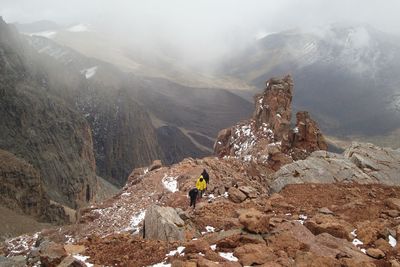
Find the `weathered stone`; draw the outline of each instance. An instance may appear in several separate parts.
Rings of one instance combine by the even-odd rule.
[[[176,210],[180,218],[185,221],[189,219],[190,219],[190,215],[186,212],[179,208],[176,208]]]
[[[225,238],[221,240],[216,243],[218,247],[218,248],[227,249],[235,248],[240,244],[266,244],[266,243],[262,236],[257,234],[254,234],[242,233],[240,234],[232,235]]]
[[[372,257],[373,258],[380,259],[385,257],[385,253],[382,250],[374,248],[369,248],[366,250],[366,254]]]
[[[376,183],[376,180],[372,178],[363,172],[353,163],[341,155],[323,151],[314,151],[307,159],[298,161],[285,165],[272,176],[273,181],[270,185],[271,192],[279,192],[285,185],[290,184],[313,183],[330,183],[350,181],[354,181],[361,184]]]
[[[328,214],[333,215],[334,213],[326,207],[325,207],[318,209],[318,212],[324,214]]]
[[[390,253],[393,249],[389,243],[385,239],[381,238],[379,239],[374,242],[375,248],[379,249],[385,253],[385,254]]]
[[[192,261],[186,261],[178,260],[174,260],[173,262],[172,260],[171,267],[197,267],[197,266],[196,262]]]
[[[63,246],[67,254],[83,254],[86,250],[85,246],[81,245],[67,244]]]
[[[388,185],[400,185],[400,180],[398,179],[400,171],[400,151],[387,148],[382,148],[369,143],[361,143],[353,142],[350,147],[345,150],[344,155],[346,157],[367,174],[373,179],[377,182]]]
[[[389,216],[393,218],[399,217],[400,216],[400,212],[399,210],[395,210],[391,209],[392,210],[386,210],[381,213],[386,214]]]
[[[391,265],[391,267],[400,267],[400,264],[397,260],[393,259],[389,261]]]
[[[239,212],[239,221],[244,227],[244,229],[250,232],[260,234],[267,233],[269,229],[269,219],[266,215],[259,211],[253,208],[250,209],[237,211]]]
[[[257,190],[250,186],[241,186],[237,188],[242,192],[249,198],[256,198],[258,197]]]
[[[394,209],[398,211],[400,211],[400,199],[396,198],[389,198],[385,200],[385,203],[389,208]]]
[[[179,216],[176,211],[176,210],[170,207],[162,207],[154,205],[147,209],[144,221],[144,237],[147,239],[152,239],[169,241],[180,240],[184,240],[184,231],[183,227],[185,223]]]
[[[61,263],[61,262],[67,255],[67,254],[62,244],[55,243],[53,242],[46,241],[42,243],[39,245],[40,260],[43,265],[43,266],[50,267],[56,266]]]
[[[83,262],[77,259],[72,256],[67,256],[67,257],[63,259],[63,261],[56,267],[85,267],[87,266],[86,263]]]
[[[236,203],[240,203],[244,201],[247,198],[245,194],[238,189],[234,187],[230,187],[228,191],[229,197],[230,200]]]
[[[284,222],[276,227],[274,230],[274,236],[271,236],[268,240],[270,247],[277,243],[289,248],[294,245],[297,250],[302,248],[318,256],[334,258],[341,253],[348,256],[354,261],[359,263],[371,262],[371,258],[367,256],[351,243],[344,239],[334,237],[327,233],[323,233],[316,236],[311,233],[306,227],[298,222]],[[288,254],[293,253],[288,248]],[[363,264],[358,266],[364,266]]]
[[[0,266],[5,267],[22,267],[26,266],[26,264],[25,260],[22,261],[13,257],[9,257],[9,258],[1,256],[0,257]]]
[[[382,219],[378,219],[380,220],[370,221],[363,221],[362,223],[358,223],[356,227],[357,229],[357,238],[363,241],[365,245],[369,245],[373,243],[380,238],[386,238],[389,233],[388,234],[387,228],[387,224],[386,226],[387,221]]]
[[[202,257],[198,259],[197,264],[198,267],[220,267],[220,265],[216,262],[211,261]]]
[[[158,169],[162,167],[162,163],[161,160],[154,160],[150,166],[149,169],[149,171],[152,171]]]
[[[340,265],[338,261],[334,258],[316,255],[314,253],[308,252],[299,251],[296,255],[295,260],[295,266],[298,267],[317,267],[321,266],[332,267],[339,267]]]
[[[304,225],[314,234],[317,235],[321,233],[328,233],[335,237],[347,239],[347,240],[351,241],[353,238],[350,233],[355,228],[345,221],[334,216],[330,215],[321,214],[317,214],[317,215],[313,217],[306,221]]]
[[[272,260],[276,257],[273,252],[271,248],[269,248],[264,244],[245,244],[245,245],[238,247],[234,250],[234,255],[238,258],[240,263],[245,266],[261,265],[262,264]]]

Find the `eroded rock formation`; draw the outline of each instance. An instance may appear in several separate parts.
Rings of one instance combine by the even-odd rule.
[[[298,112],[296,116],[296,127],[292,129],[290,127],[292,111],[293,81],[290,74],[280,79],[274,78],[267,81],[266,88],[263,93],[255,96],[255,111],[252,118],[246,121],[240,123],[230,128],[221,130],[218,135],[214,148],[214,152],[218,157],[231,156],[236,157],[248,162],[253,162],[270,166],[273,170],[277,170],[283,165],[291,162],[292,160],[303,159],[316,150],[327,150],[327,145],[315,121],[312,120],[307,112]]]

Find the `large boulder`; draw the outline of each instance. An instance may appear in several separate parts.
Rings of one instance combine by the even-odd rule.
[[[364,172],[377,182],[382,183],[388,185],[399,185],[400,183],[399,175],[400,171],[400,151],[387,148],[382,148],[369,143],[363,143],[353,142],[344,152],[344,156],[352,162]]]
[[[185,223],[179,216],[175,209],[171,207],[162,207],[154,205],[147,209],[146,214],[144,220],[144,237],[147,239],[163,240],[168,241],[184,240],[184,227]]]
[[[290,184],[313,183],[320,183],[349,182],[353,181],[361,184],[376,183],[376,180],[372,178],[357,167],[357,166],[342,155],[324,151],[315,151],[306,160],[300,160],[284,166],[271,176],[273,181],[270,185],[271,192],[279,192],[285,185]]]
[[[271,177],[273,181],[270,186],[272,192],[279,192],[286,184],[313,183],[355,182],[360,184],[379,183],[389,185],[400,185],[400,179],[398,179],[400,171],[400,151],[387,148],[381,148],[371,144],[365,143],[353,143],[342,155],[323,151],[315,151],[306,160],[300,160],[284,166]]]
[[[260,234],[267,233],[269,229],[269,217],[267,216],[263,213],[253,208],[249,209],[239,211],[239,221],[244,227],[244,229],[252,233],[256,233]]]
[[[245,193],[244,193],[240,190],[234,187],[230,187],[228,191],[229,197],[230,200],[236,203],[240,203],[244,201],[247,197]]]
[[[234,255],[238,258],[240,263],[244,266],[248,266],[261,265],[267,262],[275,259],[276,257],[274,254],[272,249],[266,246],[266,244],[245,244],[245,245],[238,247],[234,250]]]
[[[335,237],[342,238],[346,239],[350,241],[354,238],[351,234],[352,230],[353,232],[354,227],[345,221],[337,217],[330,215],[322,214],[318,214],[305,222],[305,226],[315,235],[322,233],[328,233]]]
[[[62,244],[46,241],[42,243],[41,243],[39,247],[40,260],[42,265],[42,266],[49,267],[57,266],[62,262],[65,257],[67,257],[67,254]]]
[[[311,253],[316,257],[328,257],[332,259],[338,259],[336,266],[341,266],[338,261],[345,263],[346,259],[351,259],[353,265],[349,266],[372,266],[367,264],[372,263],[372,259],[364,254],[361,250],[346,240],[341,238],[337,238],[327,233],[323,233],[315,236],[303,225],[298,222],[285,222],[278,225],[274,230],[274,235],[268,236],[266,242],[272,246],[278,246],[283,247],[290,257],[296,257],[296,251],[303,250]]]

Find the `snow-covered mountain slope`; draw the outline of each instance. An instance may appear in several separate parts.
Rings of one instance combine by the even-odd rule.
[[[336,25],[325,28],[306,31],[294,30],[270,34],[258,40],[235,58],[227,61],[223,68],[223,73],[240,78],[261,87],[266,77],[292,73],[296,86],[295,109],[305,109],[310,111],[318,120],[326,133],[337,135],[347,135],[356,134],[370,136],[390,132],[400,126],[400,114],[397,107],[400,84],[400,38],[386,34],[366,25],[349,26]]]

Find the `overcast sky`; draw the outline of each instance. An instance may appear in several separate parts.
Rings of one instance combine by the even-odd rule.
[[[400,0],[240,0],[123,0],[0,0],[0,14],[8,22],[18,22],[23,23],[41,20],[51,20],[61,24],[87,23],[120,32],[138,38],[157,38],[180,44],[186,47],[202,47],[213,46],[213,53],[217,54],[226,49],[234,43],[242,44],[259,34],[279,31],[292,28],[310,28],[338,22],[353,23],[367,23],[383,31],[400,34]]]

